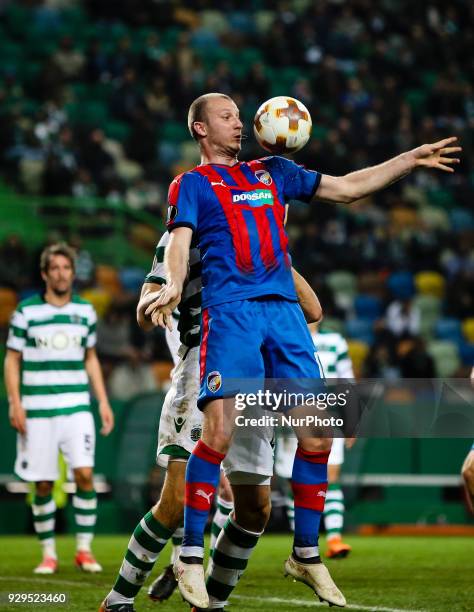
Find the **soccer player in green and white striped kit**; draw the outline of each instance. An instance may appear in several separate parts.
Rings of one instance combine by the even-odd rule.
[[[33,504],[34,526],[42,547],[43,559],[33,572],[40,574],[51,574],[57,572],[58,564],[55,543],[55,504],[52,494],[53,483],[58,477],[58,455],[60,450],[74,476],[77,489],[73,499],[77,538],[76,566],[86,572],[100,572],[102,568],[92,554],[91,548],[97,512],[97,498],[93,483],[93,474],[95,443],[95,427],[90,405],[89,380],[98,401],[103,435],[108,435],[113,428],[114,418],[108,400],[96,351],[96,314],[91,304],[72,293],[75,266],[74,251],[63,242],[46,248],[41,255],[40,265],[42,277],[46,286],[45,292],[22,301],[13,314],[9,331],[5,364],[5,378],[9,401],[9,414],[11,425],[18,431],[15,473],[21,478],[35,485]]]
[[[344,460],[344,445],[351,447],[354,442],[353,438],[334,437],[332,446],[328,461],[328,488],[323,515],[326,532],[327,545],[326,556],[330,558],[344,558],[351,552],[351,547],[341,540],[344,520],[344,498],[342,489],[339,481],[341,468]],[[349,380],[354,378],[352,363],[348,353],[348,346],[346,341],[340,333],[324,329],[324,323],[320,325],[316,324],[309,325],[314,343],[318,350],[318,355],[325,378],[335,378]],[[278,437],[277,444],[275,467],[276,473],[283,478],[290,478],[297,441],[295,437],[282,437]],[[294,503],[292,497],[286,497],[287,514],[292,530],[294,525]]]

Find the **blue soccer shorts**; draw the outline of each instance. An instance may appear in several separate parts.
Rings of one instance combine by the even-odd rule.
[[[226,387],[226,381],[232,381],[231,386],[235,384],[236,379],[251,379],[263,383],[265,379],[319,379],[323,376],[316,353],[315,347],[299,304],[282,298],[273,297],[236,301],[209,307],[203,310],[200,355],[200,393],[197,406],[202,410],[210,400],[232,395],[240,389]]]

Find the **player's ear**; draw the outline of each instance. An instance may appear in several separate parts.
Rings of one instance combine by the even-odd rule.
[[[204,137],[208,134],[207,133],[206,127],[204,122],[195,121],[193,124],[193,128],[196,134],[200,137]]]

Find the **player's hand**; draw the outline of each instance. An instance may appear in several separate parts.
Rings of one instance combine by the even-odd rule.
[[[110,434],[114,427],[114,415],[110,405],[108,401],[103,401],[99,403],[99,414],[101,419],[102,427],[100,431],[101,435],[106,436]]]
[[[414,157],[415,165],[425,167],[438,169],[447,172],[455,172],[451,166],[460,163],[460,159],[456,157],[452,157],[453,154],[462,151],[462,147],[456,146],[452,146],[457,141],[457,137],[450,137],[431,144],[425,144],[410,151]]]
[[[20,434],[25,435],[26,433],[26,413],[22,405],[12,406],[11,404],[9,410],[9,415],[10,423]]]
[[[156,297],[152,300],[150,302],[145,311],[145,316],[151,316],[151,319],[154,325],[162,327],[168,327],[168,329],[172,330],[172,312],[180,302],[182,289],[173,283],[165,284],[156,294]]]

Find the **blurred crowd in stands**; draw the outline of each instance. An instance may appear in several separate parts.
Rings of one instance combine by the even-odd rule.
[[[456,134],[465,149],[455,175],[420,171],[384,192],[349,207],[320,204],[310,207],[297,203],[291,208],[288,227],[294,264],[319,293],[327,322],[349,337],[358,375],[389,377],[463,375],[474,360],[474,241],[472,132],[474,127],[473,41],[474,3],[464,0],[448,3],[437,1],[384,0],[374,4],[369,0],[223,1],[218,4],[209,0],[117,0],[113,2],[57,0],[0,0],[0,176],[18,191],[35,196],[70,196],[73,205],[100,197],[112,207],[122,201],[132,210],[146,210],[162,220],[166,206],[166,189],[172,177],[198,163],[197,149],[187,133],[186,116],[190,101],[207,90],[231,94],[241,109],[247,134],[241,159],[262,156],[252,137],[251,119],[261,102],[274,95],[289,94],[303,101],[311,111],[314,127],[312,140],[294,159],[314,169],[337,175],[375,163],[420,144]],[[136,332],[133,314],[134,290],[123,291],[121,271],[116,269],[118,302],[104,311],[102,343],[109,347],[101,352],[137,365],[145,357],[159,362],[153,348]],[[9,236],[0,247],[0,285],[21,294],[35,285],[37,253],[18,237]],[[93,253],[83,246],[79,248],[84,289],[102,287]],[[123,348],[121,355],[114,354],[113,343]]]

